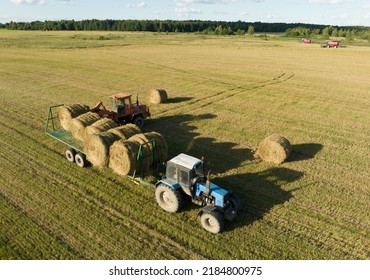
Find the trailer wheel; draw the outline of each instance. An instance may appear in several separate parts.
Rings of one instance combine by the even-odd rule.
[[[161,185],[158,185],[155,192],[156,198],[156,200],[160,207],[166,211],[171,212],[179,212],[183,204],[183,198],[182,194],[179,190],[175,190],[168,186],[164,184],[159,184]]]
[[[137,126],[141,128],[141,126],[142,128],[144,124],[144,120],[142,116],[136,116],[133,121],[133,123]]]
[[[69,148],[65,151],[65,155],[68,161],[72,162],[76,161],[75,160],[76,151],[73,148]]]
[[[84,168],[87,164],[86,156],[83,154],[79,152],[80,153],[77,153],[75,157],[75,161],[78,166],[82,168],[83,166]]]
[[[201,218],[201,224],[205,230],[206,230],[212,233],[216,234],[222,231],[224,227],[224,219],[221,213],[219,212],[205,212],[201,215],[200,220]]]

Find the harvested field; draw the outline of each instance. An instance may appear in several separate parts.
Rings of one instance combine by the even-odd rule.
[[[64,32],[12,31],[0,30],[0,156],[0,259],[292,259],[370,259],[370,204],[370,168],[369,155],[370,121],[369,113],[370,63],[370,48],[350,46],[337,49],[323,49],[317,44],[306,45],[281,38],[242,36],[207,36],[199,34],[181,34],[101,32]],[[189,205],[179,214],[166,213],[157,206],[153,189],[132,183],[109,168],[79,168],[64,158],[66,146],[44,134],[47,108],[56,104],[93,104],[117,92],[123,91],[139,95],[140,102],[149,104],[152,116],[146,123],[143,132],[156,131],[162,134],[168,146],[168,158],[183,152],[198,157],[204,156],[214,182],[237,193],[241,198],[242,212],[234,223],[227,223],[225,232],[218,235],[209,234],[201,228],[198,218],[199,207]],[[284,163],[277,166],[252,159],[252,151],[266,136],[279,133],[291,141],[292,152]],[[172,95],[168,103],[150,105],[148,91],[153,88],[164,88]],[[112,40],[96,40],[100,36],[107,36]]]

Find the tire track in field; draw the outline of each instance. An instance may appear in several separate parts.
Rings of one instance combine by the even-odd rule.
[[[181,110],[181,112],[188,112],[192,111],[197,108],[202,107],[208,106],[212,104],[235,96],[246,92],[255,90],[259,89],[276,84],[282,83],[287,81],[293,78],[295,74],[293,72],[289,73],[283,72],[280,74],[271,78],[249,84],[239,85],[233,84],[235,83],[226,82],[216,78],[204,75],[194,75],[194,73],[188,70],[181,69],[157,63],[147,61],[143,61],[139,59],[135,59],[124,57],[133,61],[141,63],[145,65],[153,65],[155,70],[159,70],[157,68],[168,69],[181,75],[186,75],[193,79],[192,81],[196,80],[200,83],[212,82],[217,84],[227,86],[232,88],[227,89],[202,97],[183,102],[174,108],[164,109],[155,115],[161,117],[170,113],[178,111],[182,108],[189,108],[185,111]],[[199,103],[203,101],[207,101],[203,103]]]
[[[98,198],[82,189],[81,189],[74,185],[67,176],[60,176],[64,173],[59,174],[48,162],[44,161],[39,162],[33,159],[33,163],[37,164],[37,166],[45,171],[44,177],[46,176],[52,181],[63,179],[63,181],[69,182],[66,186],[67,188],[85,198],[100,209],[109,216],[117,218],[122,221],[125,220],[144,233],[155,238],[159,237],[166,242],[164,242],[167,253],[171,254],[174,258],[180,258],[187,255],[189,256],[189,250],[180,243],[162,234],[150,226],[136,220],[132,217],[129,212],[125,212],[121,209],[119,210],[100,198]],[[31,140],[38,145],[40,145],[40,143],[26,135],[25,133],[0,122],[5,127],[12,130],[18,134]],[[199,253],[194,252],[190,254],[192,258],[201,259],[206,258]],[[153,244],[150,241],[143,238],[143,242],[149,246]],[[54,176],[47,174],[55,174]],[[32,149],[29,150],[31,153]],[[48,148],[44,146],[43,148]]]
[[[205,82],[214,82],[226,86],[232,87],[200,98],[193,99],[183,103],[175,108],[163,110],[155,115],[159,116],[163,116],[170,112],[178,111],[179,109],[184,107],[189,108],[184,112],[192,111],[195,109],[192,107],[203,107],[208,106],[212,104],[235,96],[244,93],[248,91],[252,91],[276,84],[282,83],[288,81],[294,77],[294,73],[288,73],[284,72],[274,77],[261,81],[250,84],[240,86],[211,77],[204,75],[198,75],[194,76],[194,73],[190,71],[169,66],[152,62],[136,60],[142,63],[156,66],[156,70],[159,67],[163,69],[168,69],[172,71],[183,75],[184,74],[190,76],[194,80],[202,80]],[[204,103],[199,103],[206,100],[208,101]],[[209,99],[213,99],[210,102]],[[196,105],[198,106],[191,106]]]

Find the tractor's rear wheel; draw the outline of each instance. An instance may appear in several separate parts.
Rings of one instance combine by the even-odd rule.
[[[224,229],[224,218],[220,212],[205,212],[201,215],[200,220],[201,218],[201,224],[205,230],[206,230],[212,233],[216,234],[220,232]]]
[[[72,162],[76,161],[75,160],[76,151],[72,148],[68,148],[65,153],[65,155],[68,161]]]
[[[77,153],[75,157],[75,161],[78,166],[82,168],[86,166],[87,164],[86,156],[83,154],[79,152],[80,153]]]
[[[171,212],[179,212],[183,204],[183,198],[182,194],[179,190],[175,190],[168,186],[164,184],[161,184],[157,186],[155,194],[156,194],[156,200],[160,207],[166,211]]]

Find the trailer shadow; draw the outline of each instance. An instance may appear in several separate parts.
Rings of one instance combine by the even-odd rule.
[[[233,190],[237,193],[241,201],[242,208],[236,220],[231,223],[227,223],[226,231],[245,226],[262,219],[266,214],[270,212],[273,207],[287,203],[293,196],[293,192],[297,190],[297,188],[288,190],[286,185],[300,179],[304,174],[303,172],[297,171],[282,167],[274,167],[259,172],[243,174],[232,175],[214,179],[214,182]]]

